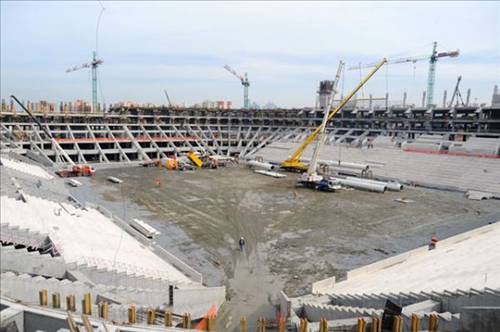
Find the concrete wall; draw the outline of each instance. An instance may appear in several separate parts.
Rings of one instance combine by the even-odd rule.
[[[500,305],[495,307],[464,307],[461,313],[461,324],[460,328],[462,332],[475,332],[479,331],[484,332],[496,332],[500,331]]]
[[[184,289],[174,289],[174,294],[173,311],[178,314],[191,313],[192,319],[200,318],[206,315],[210,308],[214,305],[218,308],[225,302],[225,286],[220,287]]]

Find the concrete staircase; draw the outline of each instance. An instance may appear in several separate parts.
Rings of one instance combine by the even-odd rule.
[[[18,245],[22,245],[36,249],[37,248],[42,248],[44,243],[48,240],[48,234],[42,233],[24,228],[20,228],[19,226],[9,225],[9,223],[2,223],[0,226],[0,238],[3,243],[12,243]]]
[[[363,317],[374,317],[372,316],[382,317],[384,309],[379,309],[367,307],[361,307],[337,305],[312,303],[303,303],[304,312],[310,321],[316,322],[323,318],[327,319],[330,325],[335,325],[335,321]],[[424,327],[428,325],[430,314],[436,314],[439,319],[439,326],[440,330],[457,330],[460,325],[460,313],[443,312],[439,313],[433,310],[427,310],[434,308],[436,303],[426,303],[431,301],[424,301],[421,303],[415,304],[412,306],[404,307],[402,313],[404,325],[404,330],[410,330],[411,317],[413,313],[419,315],[421,322],[421,326]]]
[[[468,306],[490,306],[488,305],[497,306],[500,302],[500,290],[486,288],[479,290],[473,289],[436,292],[430,292],[406,293],[402,292],[398,293],[380,294],[344,295],[334,294],[330,295],[330,300],[332,305],[352,306],[361,306],[365,307],[383,309],[386,301],[388,299],[397,304],[404,306],[408,306],[412,304],[428,300],[440,302],[442,311],[456,312],[460,312],[461,307]]]
[[[168,291],[170,286],[175,287],[180,285],[178,283],[163,279],[146,277],[133,274],[128,274],[124,272],[118,272],[114,270],[102,269],[85,264],[67,263],[60,257],[53,257],[47,254],[43,255],[36,251],[30,252],[25,249],[15,249],[14,246],[2,246],[0,249],[0,256],[2,261],[1,268],[1,272],[10,271],[15,271],[19,273],[24,273],[32,275],[41,275],[56,278],[63,278],[68,277],[68,273],[75,276],[74,271],[80,272],[85,278],[81,278],[89,281],[93,284],[114,285],[118,287],[131,288],[137,288],[161,292]]]

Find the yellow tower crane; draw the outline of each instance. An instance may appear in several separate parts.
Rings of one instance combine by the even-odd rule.
[[[387,63],[387,59],[383,58],[375,67],[340,103],[335,109],[331,111],[328,117],[328,121],[324,122],[311,133],[306,139],[289,158],[281,163],[281,168],[291,171],[305,171],[308,166],[301,161],[301,157],[303,152],[311,142],[315,139],[327,122],[331,120],[346,104],[357,92],[383,65]],[[328,108],[326,112],[330,111]]]

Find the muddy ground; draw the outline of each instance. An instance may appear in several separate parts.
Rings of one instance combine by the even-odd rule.
[[[323,193],[294,187],[297,175],[290,173],[286,179],[276,179],[256,174],[244,167],[188,172],[167,171],[163,169],[137,167],[124,169],[102,170],[84,186],[75,190],[75,194],[87,200],[99,202],[123,218],[140,217],[162,232],[161,237],[156,240],[159,244],[184,259],[193,267],[203,273],[206,285],[227,285],[227,301],[218,317],[219,330],[237,331],[240,316],[248,316],[250,331],[258,316],[274,317],[277,294],[283,289],[290,297],[308,293],[312,282],[335,275],[340,280],[348,270],[428,243],[432,235],[444,238],[500,219],[500,202],[496,200],[484,201],[469,201],[460,193],[431,190],[422,188],[406,188],[401,192],[373,193],[346,189],[335,193]],[[121,185],[111,184],[105,180],[110,174],[125,180]],[[244,254],[239,251],[237,241],[241,235],[248,241]],[[405,204],[394,201],[402,196],[415,202]]]

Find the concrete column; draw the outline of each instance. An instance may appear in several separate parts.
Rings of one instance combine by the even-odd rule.
[[[137,318],[137,316],[136,307],[133,305],[128,308],[128,323],[131,324],[136,324]]]
[[[447,94],[447,90],[444,90],[443,99],[443,108],[447,107],[446,106]]]
[[[39,291],[39,302],[40,306],[47,306],[48,304],[48,293],[46,289],[43,289]]]
[[[467,91],[466,100],[466,106],[469,106],[470,102],[471,90],[470,87]]]
[[[52,294],[52,304],[53,308],[58,309],[59,309],[61,305],[60,302],[60,293],[56,292]]]
[[[82,302],[82,312],[83,314],[91,316],[92,314],[92,309],[91,294],[89,293],[85,293]]]
[[[439,318],[438,317],[436,314],[431,314],[430,316],[429,314],[428,325],[428,331],[437,331]]]
[[[371,332],[381,332],[381,319],[377,317],[373,317],[372,320]]]
[[[320,321],[320,332],[328,332],[328,324],[326,319],[324,318],[323,317]],[[286,325],[285,326],[283,329],[284,330],[279,332],[285,332],[285,329]],[[286,322],[284,323],[286,324]]]
[[[189,329],[191,328],[191,315],[189,313],[185,313],[182,318],[182,328]]]
[[[403,317],[399,315],[398,316],[394,316],[393,323],[393,332],[403,332],[403,325],[404,327],[403,321]]]
[[[261,317],[258,320],[258,332],[265,332],[265,318]]]
[[[77,312],[76,311],[76,305],[75,296],[73,295],[68,295],[66,298],[66,307],[67,311]]]
[[[426,93],[426,91],[424,91],[422,96],[422,100],[421,107],[425,107]]]
[[[172,311],[168,310],[166,310],[164,316],[164,323],[165,327],[172,327]]]
[[[411,319],[410,328],[410,332],[416,332],[420,331],[420,318],[418,315],[414,314],[412,314]]]
[[[403,107],[406,107],[407,97],[407,92],[405,91],[403,95]]]
[[[300,319],[299,332],[305,332],[309,331],[307,329],[308,321],[305,319],[302,318]]]
[[[365,332],[366,330],[366,323],[364,319],[362,318],[358,318],[357,323],[357,327],[356,331],[359,332]]]
[[[152,308],[148,308],[147,313],[147,324],[150,325],[154,325],[155,323],[155,310]]]
[[[108,320],[109,318],[109,304],[106,302],[100,302],[98,305],[99,317],[105,320]]]
[[[247,322],[246,317],[241,317],[240,320],[240,332],[247,332]]]

